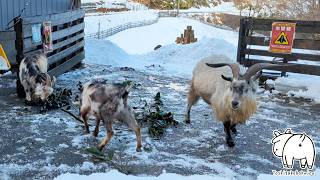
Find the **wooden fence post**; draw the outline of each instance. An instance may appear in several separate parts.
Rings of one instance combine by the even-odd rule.
[[[17,72],[16,91],[18,95],[18,97],[23,98],[25,97],[25,92],[20,80],[19,75],[19,67],[21,62],[24,57],[23,48],[23,33],[22,24],[22,20],[20,17],[16,17],[15,19],[14,17],[14,28],[16,35],[15,46],[17,55],[16,56],[16,60],[18,68],[17,71]]]

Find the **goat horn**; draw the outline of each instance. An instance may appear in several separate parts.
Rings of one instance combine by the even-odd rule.
[[[242,79],[248,80],[258,72],[262,70],[263,69],[273,67],[286,67],[295,65],[293,64],[279,64],[263,63],[259,63],[255,64],[249,67],[245,73],[241,78]]]
[[[226,63],[222,63],[212,64],[206,63],[206,65],[210,67],[217,68],[225,66],[229,66],[231,68],[233,76],[233,78],[238,79],[240,74],[240,69],[239,64],[235,63],[230,64]]]

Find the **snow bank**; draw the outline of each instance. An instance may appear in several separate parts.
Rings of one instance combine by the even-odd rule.
[[[319,76],[305,75],[292,73],[288,73],[288,77],[283,77],[279,78],[274,81],[268,80],[268,83],[274,84],[277,90],[277,86],[286,86],[290,89],[290,88],[294,88],[295,90],[289,90],[287,94],[297,96],[295,97],[300,97],[313,99],[316,103],[320,103],[320,95],[319,97],[320,90],[320,86],[319,81],[320,83],[320,78]]]
[[[182,45],[172,44],[162,47],[156,51],[140,55],[130,55],[128,54],[115,44],[107,40],[98,40],[86,39],[86,63],[110,65],[115,66],[124,66],[136,68],[136,69],[149,71],[152,73],[162,73],[166,75],[172,74],[172,75],[191,78],[192,71],[197,62],[203,58],[210,56],[214,56],[225,55],[232,59],[236,60],[236,46],[233,45],[221,39],[209,38],[205,38],[198,42],[187,45]],[[222,47],[221,43],[224,44]]]
[[[180,36],[180,35],[188,25],[192,26],[195,32],[195,37],[197,37],[199,41],[210,38],[217,38],[216,43],[220,43],[220,46],[224,47],[229,46],[237,46],[238,33],[233,31],[225,30],[213,27],[202,23],[198,21],[185,18],[160,18],[158,23],[148,26],[141,27],[127,30],[114,35],[107,39],[111,41],[130,54],[143,54],[148,52],[153,51],[154,47],[158,45],[164,45],[175,44],[176,37]],[[225,42],[229,42],[226,45]]]
[[[157,177],[144,176],[144,177],[140,176],[126,175],[119,172],[115,170],[112,170],[106,173],[96,173],[86,176],[88,175],[69,174],[69,173],[58,176],[55,180],[92,180],[90,179],[99,180],[113,179],[124,180],[200,180],[198,179],[205,180],[219,180],[228,179],[221,177],[217,176],[201,175],[183,176],[181,175],[168,173],[164,173]]]

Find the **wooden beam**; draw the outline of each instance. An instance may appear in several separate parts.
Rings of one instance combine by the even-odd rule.
[[[316,75],[320,76],[320,66],[303,64],[294,64],[294,65],[286,67],[286,69],[285,69],[278,67],[267,68],[265,69],[271,70],[288,72],[299,73],[312,75]],[[253,59],[246,59],[244,64],[247,68],[248,67],[254,64],[259,63],[270,63],[270,61]],[[276,62],[273,64],[279,64],[288,65],[285,63],[280,63]]]
[[[61,25],[67,22],[70,22],[76,20],[85,16],[85,12],[83,9],[80,9],[76,10],[72,10],[67,12],[54,14],[49,15],[45,16],[43,16],[27,17],[23,18],[23,25],[28,25],[32,24],[41,23],[45,21],[51,21],[52,25],[52,26]]]
[[[320,40],[304,39],[294,39],[293,48],[300,49],[318,50],[320,50]],[[266,39],[264,38],[266,37],[250,36],[245,38],[248,45],[254,45],[265,46],[269,46],[270,40],[270,38]]]
[[[295,53],[289,54],[273,53],[268,51],[268,50],[250,49],[246,49],[244,50],[245,54],[261,56],[263,56],[278,57],[287,59],[288,61],[303,60],[316,61],[320,61],[320,53],[319,55],[313,54]]]
[[[50,65],[58,62],[63,58],[67,56],[80,49],[81,48],[83,48],[85,44],[84,40],[82,40],[82,41],[62,51],[60,51],[60,52],[49,57],[48,58],[48,65]]]
[[[72,58],[68,60],[62,64],[54,68],[48,72],[51,76],[57,76],[62,74],[68,71],[73,67],[78,64],[81,63],[81,59],[82,61],[85,57],[85,55],[84,51],[83,51]]]
[[[53,50],[59,49],[60,48],[68,44],[70,44],[74,42],[79,39],[83,38],[84,36],[84,32],[81,33],[77,35],[67,39],[59,42],[55,44],[53,44]],[[33,51],[39,49],[38,46],[41,46],[40,49],[42,48],[42,43],[34,43],[32,42],[32,38],[26,38],[28,39],[24,39],[24,53],[29,53],[27,52]],[[70,35],[67,35],[61,38],[62,40]]]

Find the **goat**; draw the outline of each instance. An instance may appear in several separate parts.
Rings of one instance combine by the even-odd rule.
[[[223,122],[224,128],[226,135],[226,142],[229,147],[233,147],[235,144],[231,136],[230,130],[235,134],[237,134],[236,125],[244,123],[249,119],[252,114],[256,112],[257,106],[255,95],[256,94],[257,86],[256,80],[260,77],[262,68],[279,67],[284,66],[282,65],[263,63],[259,63],[249,67],[243,75],[240,74],[240,69],[239,64],[233,62],[228,58],[224,56],[214,58],[210,57],[202,60],[197,64],[193,71],[192,83],[188,95],[188,101],[186,117],[186,123],[190,123],[190,115],[191,107],[198,101],[200,97],[208,104],[210,105],[216,116],[219,121]],[[216,63],[220,61],[225,63]]]
[[[50,95],[53,93],[53,87],[56,81],[56,79],[53,75],[52,79],[47,72],[47,59],[45,55],[41,53],[36,53],[38,54],[29,55],[24,58],[21,62],[19,68],[19,76],[21,84],[23,87],[26,94],[26,100],[30,102],[31,101],[36,101],[40,99],[40,100],[45,101],[48,97]]]
[[[135,131],[137,142],[136,151],[141,151],[142,144],[141,139],[141,134],[140,129],[135,119],[133,111],[131,107],[127,103],[128,94],[131,87],[130,85],[114,84],[107,84],[101,81],[92,81],[84,84],[80,101],[81,106],[80,109],[80,114],[84,122],[85,126],[86,133],[89,133],[89,127],[87,121],[89,113],[94,116],[96,120],[96,124],[93,136],[97,137],[99,130],[99,125],[101,120],[102,120],[107,131],[107,134],[104,140],[99,144],[98,149],[102,150],[105,146],[111,139],[113,135],[112,124],[113,121],[117,120],[127,123],[128,127]]]

